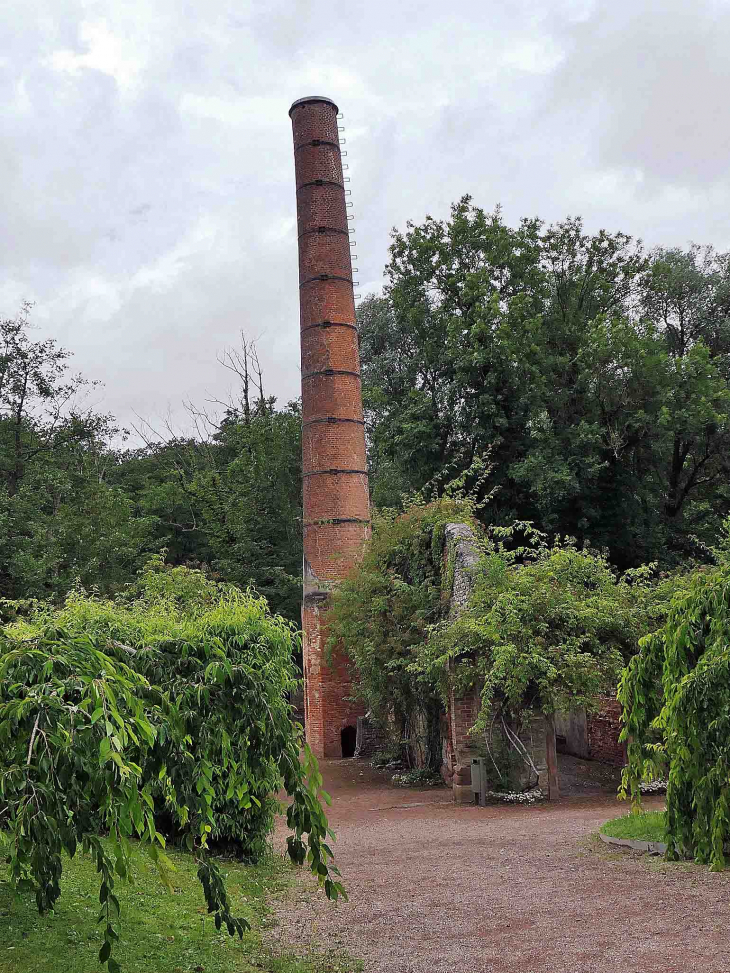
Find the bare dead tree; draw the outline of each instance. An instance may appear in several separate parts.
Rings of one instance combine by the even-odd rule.
[[[241,417],[246,425],[250,424],[252,415],[265,415],[270,405],[264,393],[262,371],[256,341],[248,338],[242,331],[240,335],[241,347],[224,349],[217,359],[222,366],[237,376],[241,384],[237,403],[231,398],[226,402],[219,399],[208,400],[225,407],[228,411]]]

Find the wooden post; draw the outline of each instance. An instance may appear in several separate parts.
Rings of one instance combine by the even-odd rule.
[[[550,714],[545,716],[546,742],[546,758],[548,773],[548,798],[551,802],[560,800],[555,726],[554,715]]]

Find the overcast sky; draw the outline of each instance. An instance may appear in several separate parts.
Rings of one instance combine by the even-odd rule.
[[[239,330],[259,339],[268,390],[284,401],[299,394],[298,303],[294,180],[289,105],[298,97],[318,93],[334,99],[344,112],[362,294],[379,289],[391,227],[448,213],[449,204],[467,192],[485,209],[501,202],[508,222],[536,214],[549,220],[582,214],[589,229],[624,229],[651,245],[684,246],[692,241],[730,250],[730,56],[730,0],[549,0],[355,1],[301,0],[5,0],[0,11],[0,253],[0,316],[13,316],[23,299],[32,300],[39,335],[52,335],[75,353],[75,366],[106,384],[99,403],[127,422],[136,412],[155,421],[185,400],[222,395],[230,384],[215,355],[236,342]]]

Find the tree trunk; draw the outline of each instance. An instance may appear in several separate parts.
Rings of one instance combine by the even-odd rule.
[[[426,741],[426,768],[436,773],[440,773],[442,762],[441,717],[441,704],[438,698],[427,699],[425,707]]]
[[[546,755],[548,774],[548,798],[551,802],[560,800],[558,767],[554,716],[551,714],[545,717],[546,737]]]

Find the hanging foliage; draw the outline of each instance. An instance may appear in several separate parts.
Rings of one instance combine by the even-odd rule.
[[[0,801],[2,849],[13,887],[33,891],[41,913],[52,908],[61,894],[63,852],[72,857],[79,848],[94,855],[100,879],[100,899],[104,938],[98,958],[113,973],[120,967],[112,954],[122,909],[117,889],[127,881],[134,849],[144,847],[157,864],[163,883],[169,884],[170,863],[165,856],[166,834],[182,840],[196,859],[207,906],[217,927],[242,936],[247,923],[230,912],[222,871],[210,853],[211,842],[234,839],[249,858],[261,854],[272,826],[276,791],[283,786],[290,795],[288,854],[301,865],[306,859],[330,899],[343,893],[329,856],[327,820],[320,801],[322,778],[309,750],[300,762],[301,729],[292,722],[286,694],[297,685],[292,659],[295,635],[289,623],[269,613],[264,599],[210,582],[199,572],[167,568],[158,558],[148,566],[126,606],[74,593],[63,609],[14,623],[0,633]]]
[[[726,864],[726,847],[730,839],[730,565],[696,571],[686,590],[676,595],[664,628],[643,640],[640,653],[630,662],[620,685],[619,698],[622,703],[629,762],[623,777],[623,795],[630,795],[637,806],[640,802],[640,784],[644,777],[668,771],[667,804],[667,840],[669,857],[691,856],[719,871]]]

